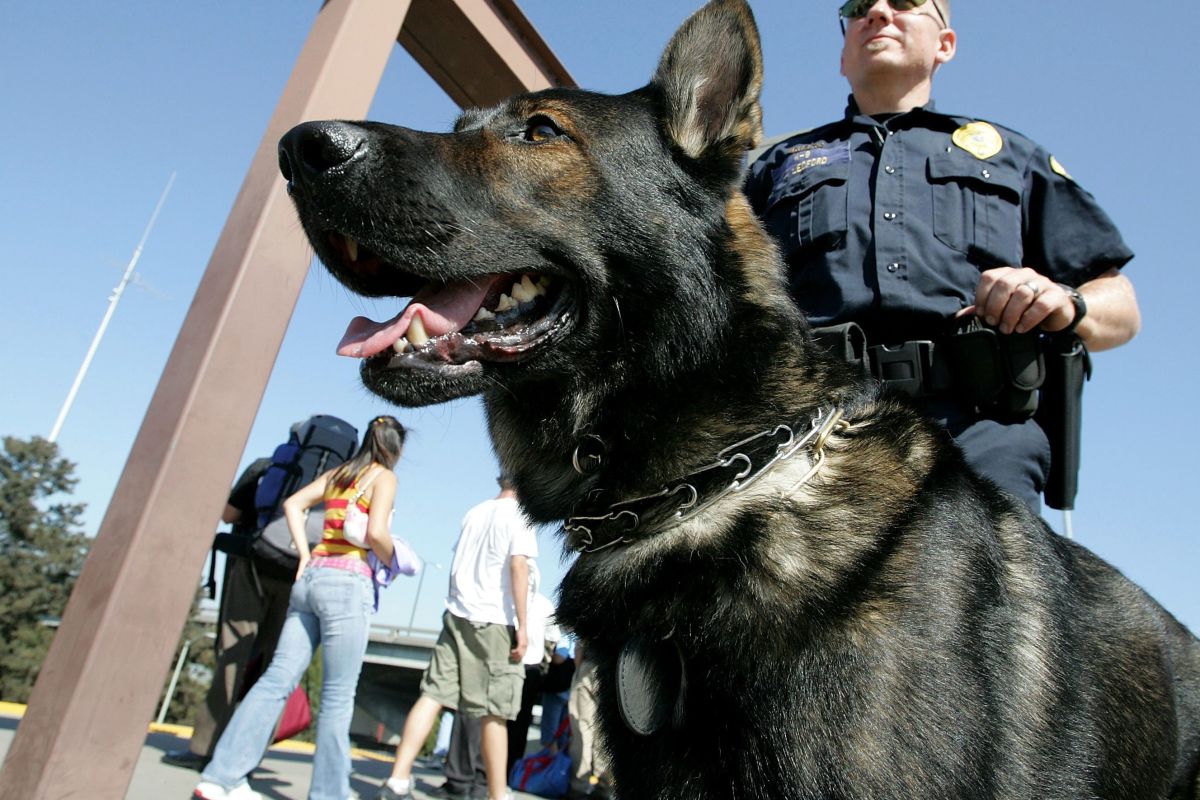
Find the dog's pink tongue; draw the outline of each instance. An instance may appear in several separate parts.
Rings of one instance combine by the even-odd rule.
[[[408,306],[397,316],[385,322],[376,322],[360,316],[352,320],[336,350],[339,355],[357,358],[369,358],[389,348],[408,332],[413,317],[419,315],[426,334],[431,338],[459,330],[473,318],[486,297],[491,281],[483,280],[476,282],[467,281],[437,286],[429,284],[416,294]]]

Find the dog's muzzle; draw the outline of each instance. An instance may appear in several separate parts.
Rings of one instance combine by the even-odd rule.
[[[368,148],[368,132],[362,128],[348,123],[333,121],[304,122],[293,128],[281,138],[279,145],[279,164],[282,175],[287,180],[289,193],[312,184],[329,175],[342,172],[352,163],[364,157]]]

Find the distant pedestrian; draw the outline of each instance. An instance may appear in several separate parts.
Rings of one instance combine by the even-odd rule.
[[[284,704],[306,670],[318,645],[322,646],[323,679],[317,726],[317,742],[309,800],[344,800],[350,796],[349,776],[351,769],[349,730],[357,683],[368,639],[369,617],[375,604],[374,570],[370,567],[370,553],[384,565],[393,564],[394,548],[389,526],[397,482],[392,469],[401,456],[406,430],[394,417],[382,416],[371,421],[359,451],[343,465],[319,477],[284,501],[284,511],[300,560],[287,617],[274,658],[233,716],[193,794],[199,800],[253,800],[262,797],[248,786],[247,775],[261,762]],[[305,510],[324,502],[324,538],[310,554],[305,531]],[[353,502],[366,515],[366,548],[346,540],[343,527]]]
[[[286,615],[293,583],[256,570],[251,558],[227,555],[219,605],[212,680],[203,703],[196,711],[188,747],[165,752],[161,761],[174,766],[202,770],[210,760],[213,748],[233,715],[240,697],[245,693],[249,668],[253,664],[264,665],[271,661]],[[222,522],[231,524],[233,534],[249,539],[256,528],[255,492],[259,480],[272,463],[270,458],[259,458],[246,468],[234,484],[221,517]]]
[[[499,800],[511,796],[506,788],[507,720],[517,717],[524,674],[522,662],[527,646],[528,560],[537,557],[536,533],[521,512],[511,481],[502,474],[499,495],[472,508],[464,518],[454,554],[442,631],[421,684],[421,695],[408,714],[392,773],[377,796],[377,800],[412,800],[412,769],[419,751],[444,706],[458,710],[458,724],[467,718],[482,718],[481,746],[490,800]]]
[[[596,663],[588,657],[584,642],[577,639],[575,656],[577,665],[570,693],[569,709],[572,731],[569,747],[571,762],[571,774],[567,800],[608,800],[612,793],[607,755],[599,741]]]
[[[522,689],[520,709],[516,719],[508,721],[508,752],[506,774],[510,774],[515,763],[526,753],[529,728],[532,723],[533,707],[542,700],[543,682],[548,669],[551,654],[559,637],[559,630],[553,621],[554,607],[552,602],[541,590],[540,572],[535,561],[529,560],[530,580],[528,610],[528,644],[524,658],[525,680]],[[545,725],[545,710],[543,705],[543,729]]]

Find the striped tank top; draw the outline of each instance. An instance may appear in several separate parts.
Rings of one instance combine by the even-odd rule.
[[[368,551],[352,544],[343,538],[342,530],[349,501],[358,491],[359,481],[370,473],[377,466],[371,465],[364,469],[347,488],[339,490],[331,481],[327,486],[324,498],[324,527],[322,540],[312,551],[313,557],[327,557],[356,558],[366,561]],[[358,501],[357,506],[364,512],[369,512],[370,502],[365,493]]]

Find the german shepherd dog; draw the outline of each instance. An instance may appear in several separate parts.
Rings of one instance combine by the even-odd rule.
[[[740,192],[744,154],[760,137],[761,53],[753,17],[744,0],[712,0],[674,34],[649,85],[620,97],[558,88],[516,96],[491,109],[465,111],[450,134],[429,134],[378,123],[312,122],[295,127],[281,142],[281,167],[315,252],[339,281],[363,296],[413,298],[393,320],[353,320],[338,352],[360,358],[365,386],[402,406],[417,406],[482,393],[496,453],[533,521],[564,521],[565,544],[580,553],[560,586],[559,620],[576,632],[599,663],[600,723],[620,800],[1011,798],[1134,799],[1200,797],[1200,642],[1174,618],[1110,566],[1052,531],[1017,502],[971,471],[944,432],[819,350],[786,290],[781,258]]]

